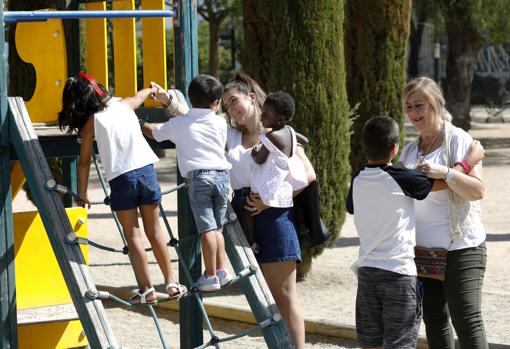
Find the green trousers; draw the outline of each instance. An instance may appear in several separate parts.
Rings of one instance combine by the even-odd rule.
[[[430,349],[454,349],[454,337],[450,322],[450,318],[460,343],[461,349],[487,349],[488,347],[481,311],[481,297],[483,280],[486,268],[486,246],[484,242],[480,246],[448,252],[447,260],[446,277],[444,282],[428,278],[420,278],[424,285],[423,304],[423,319],[425,323],[427,339]]]

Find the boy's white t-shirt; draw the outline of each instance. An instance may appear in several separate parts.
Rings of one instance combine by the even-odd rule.
[[[353,177],[347,200],[347,209],[349,213],[354,214],[354,221],[360,240],[359,259],[352,265],[352,269],[356,274],[359,267],[373,267],[405,275],[417,275],[414,259],[415,233],[415,218],[414,199],[423,200],[428,194],[432,188],[433,180],[426,177],[423,173],[413,170],[384,165],[368,165]]]
[[[202,169],[217,170],[228,170],[232,167],[225,157],[225,150],[227,135],[227,125],[225,119],[217,115],[210,109],[192,108],[186,116],[177,116],[160,125],[152,129],[152,133],[155,140],[159,142],[169,140],[176,145],[178,166],[182,176],[187,179],[189,171]]]
[[[135,169],[160,161],[143,136],[137,117],[133,110],[124,104],[120,102],[120,98],[113,98],[108,101],[106,109],[94,114],[94,130],[96,142],[107,179],[110,181],[120,175]]]

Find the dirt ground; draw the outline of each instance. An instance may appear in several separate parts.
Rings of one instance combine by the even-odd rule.
[[[483,218],[487,234],[488,263],[483,292],[483,308],[485,324],[491,348],[510,348],[510,275],[505,261],[510,253],[510,221],[508,197],[510,193],[510,124],[475,123],[471,132],[474,137],[481,140],[488,152],[484,163],[487,192],[482,202]],[[348,216],[339,239],[319,257],[314,260],[312,271],[306,280],[298,284],[300,304],[306,318],[347,325],[354,326],[354,308],[356,288],[356,280],[349,267],[357,257],[359,242],[353,223],[352,217]],[[106,312],[118,340],[123,346],[131,348],[157,348],[161,346],[154,324],[148,312],[142,309],[128,310],[110,302],[105,302]],[[124,287],[137,287],[127,256],[89,248],[91,274],[97,286]],[[104,206],[93,206],[89,212],[89,239],[109,246],[122,247],[122,243],[108,208]],[[170,348],[179,348],[179,314],[173,311],[157,309],[166,341]],[[175,185],[176,168],[174,151],[167,150],[166,155],[157,165],[158,177],[163,191]],[[328,336],[308,335],[306,348],[357,348],[356,343]],[[240,288],[232,287],[220,295],[206,298],[206,303],[239,305],[249,308]],[[262,336],[254,335],[221,345],[225,348],[265,348],[265,343]],[[246,330],[250,325],[229,321],[213,319],[213,325],[220,336]],[[164,196],[163,205],[173,228],[176,232],[176,193]],[[90,197],[94,200],[101,200],[104,196],[94,169],[91,173]],[[155,286],[163,291],[163,279],[154,258],[150,254],[150,266]],[[29,210],[31,205],[20,194],[14,203],[14,211]],[[204,340],[208,341],[209,335],[204,332]],[[176,257],[175,251],[171,251],[172,257]],[[421,334],[425,333],[422,325]]]

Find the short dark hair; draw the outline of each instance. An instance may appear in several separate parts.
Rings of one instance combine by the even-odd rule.
[[[200,74],[193,79],[190,83],[188,89],[188,96],[190,100],[191,104],[194,108],[209,108],[211,104],[215,101],[220,99],[223,91],[223,85],[215,77],[208,75],[204,74]]]
[[[273,107],[279,114],[284,116],[284,122],[289,123],[293,119],[295,112],[295,105],[293,97],[287,93],[282,91],[271,93],[266,97],[264,104]]]
[[[367,121],[364,126],[362,133],[362,145],[366,155],[369,160],[381,160],[386,159],[391,149],[394,145],[399,143],[399,126],[391,117],[385,116],[377,116]]]

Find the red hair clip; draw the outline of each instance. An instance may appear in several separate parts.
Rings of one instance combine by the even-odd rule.
[[[103,97],[105,94],[105,92],[101,89],[97,83],[97,82],[93,76],[82,72],[81,73],[80,71],[79,76],[86,79],[92,86],[96,92],[100,97]]]

